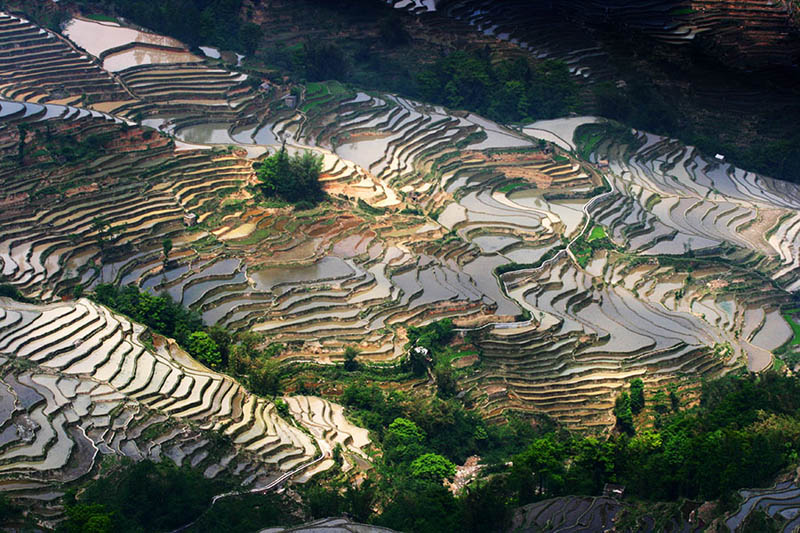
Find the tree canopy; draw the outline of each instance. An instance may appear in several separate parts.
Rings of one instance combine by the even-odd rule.
[[[205,332],[201,331],[197,331],[190,334],[187,341],[187,348],[190,354],[206,365],[212,368],[217,369],[222,366],[222,359],[219,348],[215,341]]]
[[[255,168],[259,179],[262,193],[267,197],[278,197],[290,202],[299,202],[303,201],[313,203],[320,201],[324,196],[319,179],[322,168],[323,159],[321,155],[316,155],[309,150],[289,156],[284,144],[279,151],[268,157],[260,164],[256,163]]]
[[[440,484],[443,480],[452,478],[456,472],[456,468],[454,464],[443,456],[433,453],[427,453],[420,456],[411,463],[410,468],[411,475],[416,478],[429,480]]]

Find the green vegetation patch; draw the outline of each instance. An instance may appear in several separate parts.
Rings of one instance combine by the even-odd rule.
[[[512,182],[504,185],[498,188],[498,192],[508,194],[516,190],[521,189],[529,188],[531,186],[526,182]]]
[[[590,242],[600,239],[608,238],[604,227],[597,225],[592,227],[591,231],[587,240]]]
[[[307,209],[323,199],[325,195],[319,180],[323,162],[323,157],[315,154],[309,150],[289,156],[284,144],[278,152],[267,158],[262,162],[254,165],[260,184],[260,191],[266,198],[276,198],[295,203],[299,209]]]
[[[782,311],[782,315],[791,328],[793,332],[793,338],[789,341],[789,345],[792,346],[800,345],[800,322],[798,322],[797,317],[800,312],[800,308],[794,308],[788,310]]]
[[[57,530],[68,533],[105,532],[129,533],[170,531],[192,524],[188,531],[255,531],[267,524],[293,524],[298,522],[296,504],[289,499],[274,493],[245,495],[224,498],[211,507],[212,496],[237,488],[235,480],[211,480],[204,477],[201,470],[177,466],[168,460],[157,463],[147,460],[136,463],[124,458],[119,463],[104,467],[103,476],[84,485],[81,490],[67,494],[65,508],[67,519]]]
[[[631,149],[635,149],[641,142],[633,134],[630,127],[614,121],[604,121],[599,123],[583,124],[576,129],[574,135],[574,139],[577,149],[577,151],[581,158],[589,160],[591,155],[603,140],[614,140],[621,144],[626,145]]]

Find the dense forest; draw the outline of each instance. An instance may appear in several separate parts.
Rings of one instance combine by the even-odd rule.
[[[297,505],[289,499],[272,493],[257,495],[242,495],[224,499],[211,507],[211,498],[218,493],[236,488],[232,483],[207,479],[201,473],[186,466],[178,467],[169,462],[154,463],[148,460],[135,463],[127,459],[120,461],[106,461],[103,466],[105,476],[86,485],[78,496],[74,490],[67,495],[66,510],[67,519],[56,529],[60,533],[131,533],[169,531],[190,525],[187,531],[197,532],[232,531],[255,531],[267,524],[289,525],[300,521],[293,513]]]

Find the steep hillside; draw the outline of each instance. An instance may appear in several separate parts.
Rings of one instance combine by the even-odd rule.
[[[321,418],[313,424],[315,438],[278,414],[274,404],[248,393],[234,379],[215,373],[193,360],[171,340],[145,334],[145,328],[87,300],[44,306],[23,304],[4,298],[0,299],[0,350],[3,373],[0,401],[4,404],[3,440],[0,452],[0,484],[16,499],[30,504],[39,516],[61,516],[60,498],[66,489],[95,473],[103,455],[118,455],[137,459],[167,459],[199,469],[209,478],[220,476],[236,477],[247,489],[262,490],[286,479],[285,473],[301,471],[329,456],[334,441],[357,449],[369,444],[364,431],[350,425],[344,431],[339,420],[325,420],[330,403],[309,408]],[[331,468],[331,460],[321,466]]]

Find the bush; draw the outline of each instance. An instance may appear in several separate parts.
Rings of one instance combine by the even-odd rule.
[[[7,297],[20,302],[31,302],[31,300],[22,295],[22,293],[15,286],[8,284],[0,284],[0,297]]]
[[[452,478],[456,472],[456,468],[454,464],[443,456],[433,453],[427,453],[422,455],[413,461],[410,466],[410,471],[412,476],[419,479],[423,479],[442,484],[443,480]]]
[[[207,366],[216,369],[222,367],[222,359],[219,348],[214,340],[206,333],[201,331],[197,331],[190,334],[187,341],[187,351],[195,358]]]
[[[618,427],[622,431],[629,434],[633,434],[635,431],[630,396],[627,392],[623,392],[615,399],[614,413]]]
[[[630,407],[633,414],[638,414],[644,407],[645,403],[644,390],[644,386],[643,382],[640,378],[636,378],[631,382],[630,389]]]
[[[350,372],[358,370],[359,364],[356,359],[359,353],[357,349],[351,346],[346,346],[344,353],[344,367],[346,371]]]

